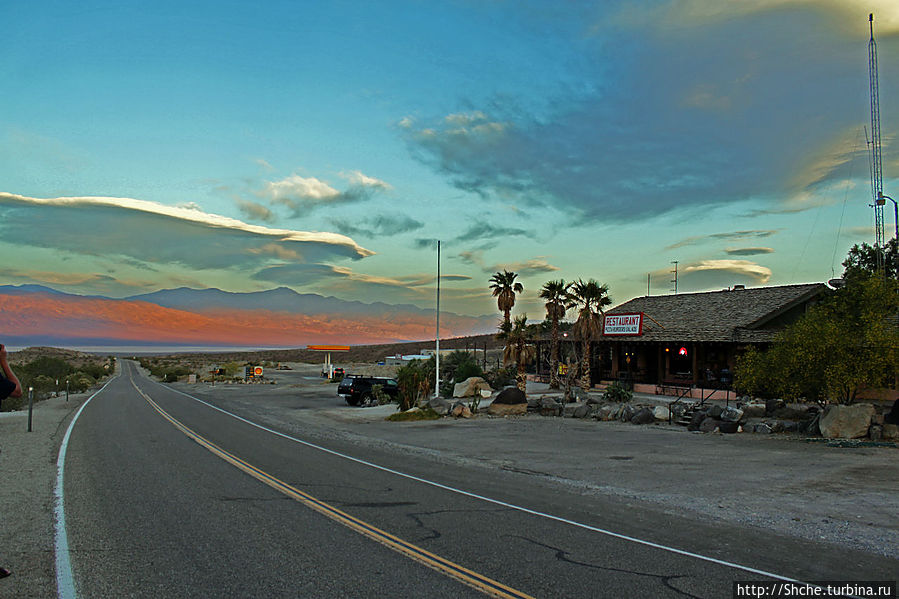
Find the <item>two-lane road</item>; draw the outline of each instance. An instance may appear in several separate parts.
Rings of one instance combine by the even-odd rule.
[[[895,576],[895,561],[749,530],[725,531],[715,523],[687,522],[649,507],[571,494],[549,482],[538,484],[508,472],[487,473],[450,464],[435,469],[434,462],[336,440],[327,447],[258,426],[143,377],[133,363],[122,361],[121,374],[89,402],[72,429],[65,466],[64,507],[72,579],[80,597],[462,597],[466,596],[609,597],[729,597],[734,580],[770,580],[765,573],[803,580],[844,579],[889,579]]]

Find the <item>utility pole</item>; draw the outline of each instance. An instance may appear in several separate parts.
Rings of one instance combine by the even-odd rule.
[[[878,271],[882,276],[885,272],[884,265],[884,207],[886,200],[883,195],[882,172],[881,139],[879,92],[876,43],[873,32],[873,13],[869,14],[870,38],[868,45],[869,63],[870,97],[872,135],[871,143],[871,174],[873,206],[875,215],[875,249]]]
[[[670,281],[674,284],[673,291],[676,296],[678,292],[678,266],[679,260],[675,260],[671,263],[674,264],[674,270],[670,272],[673,272],[674,278]]]
[[[437,239],[437,282],[436,287],[437,291],[436,296],[436,344],[435,363],[436,367],[435,371],[435,397],[440,397],[440,250],[441,242]]]

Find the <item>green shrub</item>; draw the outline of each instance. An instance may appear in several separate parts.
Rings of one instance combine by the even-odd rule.
[[[420,398],[427,397],[434,386],[436,367],[434,357],[426,361],[416,360],[398,369],[396,378],[399,389],[398,401],[400,410],[405,411],[415,406]]]
[[[516,384],[517,380],[517,368],[514,364],[504,367],[498,367],[484,373],[484,378],[493,389],[501,389],[507,386]]]
[[[394,402],[394,399],[388,394],[384,390],[383,385],[378,384],[374,384],[372,387],[372,395],[379,405],[385,405]]]
[[[628,402],[632,399],[633,393],[629,388],[622,384],[617,382],[614,382],[607,387],[603,395],[604,400],[612,402]]]
[[[427,408],[411,411],[403,411],[392,414],[385,419],[389,421],[416,421],[440,419],[440,417],[432,408]]]

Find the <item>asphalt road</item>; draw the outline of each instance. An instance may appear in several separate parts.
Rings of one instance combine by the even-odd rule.
[[[283,427],[266,421],[266,431],[142,376],[133,363],[122,361],[122,374],[88,404],[73,428],[66,461],[64,501],[73,577],[80,597],[475,597],[491,590],[508,596],[565,597],[731,597],[733,580],[770,580],[762,571],[800,580],[888,580],[896,578],[896,560],[749,528],[678,516],[656,506],[573,492],[547,479],[498,469],[466,467],[458,462],[400,452],[391,447],[356,443],[313,422]],[[257,423],[252,406],[230,400],[240,389],[224,387],[205,393],[204,398]],[[295,392],[292,409],[301,410],[338,400],[314,388]]]

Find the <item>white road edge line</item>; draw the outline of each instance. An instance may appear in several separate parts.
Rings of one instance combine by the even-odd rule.
[[[176,389],[151,381],[169,390],[182,395],[238,420],[280,437],[332,455],[405,478],[458,494],[533,515],[623,540],[684,556],[751,573],[787,582],[818,588],[818,585],[783,576],[778,574],[660,544],[585,524],[477,494],[392,469],[326,448],[288,435],[261,425]]]
[[[62,441],[57,460],[57,476],[54,492],[55,504],[54,508],[55,518],[55,557],[57,592],[58,599],[78,599],[71,565],[65,518],[63,488],[65,460],[69,439],[75,424],[82,412],[91,400],[103,391],[110,383],[121,375],[121,373],[111,378],[104,386],[85,401],[76,412],[67,429]]]

